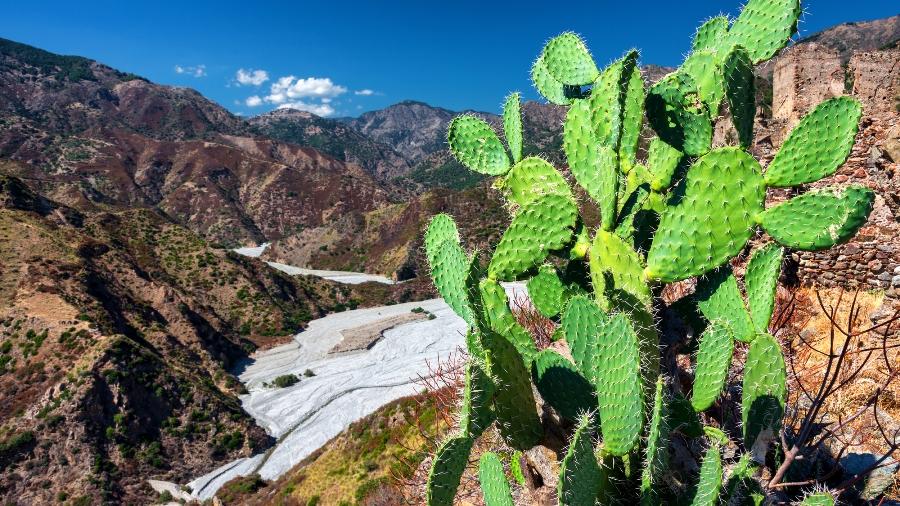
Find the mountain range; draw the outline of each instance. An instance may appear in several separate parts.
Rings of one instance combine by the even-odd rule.
[[[282,341],[315,317],[352,307],[413,300],[433,295],[426,283],[342,285],[313,277],[291,277],[230,252],[231,247],[269,242],[264,258],[300,266],[380,273],[409,280],[422,274],[421,233],[429,217],[444,210],[456,215],[465,244],[485,250],[495,243],[509,216],[487,182],[456,163],[445,146],[445,131],[456,112],[409,100],[353,118],[330,119],[295,110],[278,110],[244,120],[191,89],[160,85],[79,56],[62,56],[0,38],[0,377],[0,496],[38,505],[59,501],[144,503],[153,495],[144,480],[151,475],[181,484],[236,457],[250,455],[273,443],[239,405],[241,386],[228,371],[254,349]],[[523,105],[524,151],[563,165],[561,130],[565,109],[529,101]],[[900,16],[872,22],[841,25],[809,38],[845,53],[894,45],[900,37]],[[643,75],[651,81],[667,73],[667,68],[647,65]],[[499,118],[487,112],[465,111],[495,123]]]

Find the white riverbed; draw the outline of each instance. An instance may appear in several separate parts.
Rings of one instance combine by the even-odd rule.
[[[234,477],[258,472],[267,481],[279,477],[354,422],[393,400],[416,393],[421,387],[415,380],[428,372],[428,364],[446,359],[464,348],[465,323],[440,298],[424,301],[335,313],[311,322],[306,330],[296,335],[292,343],[257,353],[235,372],[250,393],[241,397],[243,408],[279,442],[266,453],[234,461],[188,483],[194,497],[202,500],[212,497],[218,488]],[[419,306],[435,315],[435,319],[407,323],[384,332],[384,337],[369,349],[328,356],[328,352],[341,338],[341,330],[366,324],[409,311]],[[262,386],[278,376],[292,373],[302,378],[299,383],[287,388],[275,389]],[[524,284],[509,284],[506,288],[510,296],[524,290]],[[303,377],[307,368],[316,374],[312,377]]]
[[[385,276],[375,274],[341,271],[337,271],[303,268],[276,262],[267,261],[266,263],[272,267],[290,275],[312,275],[338,282],[349,284],[358,284],[371,281],[387,284],[394,284],[395,281]],[[237,248],[232,251],[248,257],[259,258],[270,244],[264,243],[258,246],[252,246]]]

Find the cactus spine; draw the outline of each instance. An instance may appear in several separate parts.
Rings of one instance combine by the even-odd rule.
[[[744,453],[727,486],[729,498],[752,478],[779,432],[786,394],[785,362],[778,341],[768,333],[784,248],[821,250],[850,239],[867,220],[875,196],[871,190],[856,186],[805,191],[787,201],[765,208],[766,190],[810,183],[834,173],[850,153],[862,109],[854,99],[841,97],[825,101],[799,122],[765,171],[749,151],[756,111],[753,66],[777,53],[795,32],[800,11],[799,0],[749,0],[733,23],[721,16],[708,20],[695,34],[692,50],[681,67],[646,89],[638,67],[638,51],[630,51],[604,68],[597,66],[581,36],[568,32],[549,40],[530,70],[535,87],[550,102],[568,107],[563,128],[563,148],[573,180],[596,205],[600,217],[582,213],[568,179],[544,158],[524,156],[520,94],[512,93],[503,104],[502,137],[486,121],[471,114],[454,119],[447,136],[453,156],[470,170],[496,177],[494,185],[508,200],[512,221],[484,263],[475,252],[468,256],[454,221],[446,214],[434,217],[425,236],[426,254],[437,289],[468,325],[467,342],[472,362],[467,371],[459,434],[440,447],[429,478],[428,504],[449,504],[475,439],[492,423],[510,448],[525,452],[545,436],[532,387],[561,419],[578,420],[561,469],[558,492],[561,504],[589,504],[641,498],[642,504],[668,504],[674,499],[657,483],[666,478],[669,430],[688,438],[706,437],[712,441],[702,463],[694,504],[716,504],[722,488],[722,446],[738,443]],[[663,284],[697,278],[697,292],[673,303],[699,337],[692,395],[686,399],[661,367],[658,331]],[[743,371],[741,406],[743,441],[733,443],[722,430],[702,425],[699,417],[726,426],[711,407],[726,386],[735,340],[750,343]],[[556,326],[552,337],[570,350],[574,364],[561,353],[538,349],[531,335],[516,320],[500,282],[526,281],[536,308]],[[487,504],[509,504],[509,487],[497,456],[483,456],[479,474]],[[775,241],[754,251],[741,284],[729,264],[761,228]],[[712,148],[712,132],[725,100],[739,139],[738,145]],[[645,160],[637,159],[644,117],[655,132]]]

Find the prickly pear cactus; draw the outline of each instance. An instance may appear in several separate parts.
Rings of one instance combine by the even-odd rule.
[[[476,115],[463,115],[449,124],[448,143],[458,161],[475,172],[496,177],[492,186],[505,199],[512,220],[489,256],[469,252],[450,216],[436,215],[425,234],[426,255],[437,290],[468,326],[466,342],[471,359],[462,395],[459,432],[438,449],[428,483],[428,504],[450,504],[466,466],[478,459],[469,453],[485,431],[497,430],[505,446],[497,454],[516,455],[567,436],[557,489],[560,504],[626,503],[633,500],[645,505],[682,503],[687,497],[695,504],[739,503],[741,496],[760,502],[766,493],[758,479],[762,468],[778,460],[787,389],[785,363],[779,340],[769,334],[782,260],[789,250],[822,250],[851,239],[867,220],[875,197],[871,189],[855,186],[806,190],[802,186],[833,174],[850,154],[861,113],[860,103],[846,96],[825,101],[800,120],[766,168],[750,152],[756,115],[754,66],[776,54],[795,32],[800,10],[799,0],[749,0],[736,20],[721,16],[706,21],[695,33],[691,52],[677,70],[653,83],[644,83],[635,49],[599,68],[583,38],[569,31],[549,40],[530,69],[534,86],[547,101],[567,107],[561,138],[567,167],[558,169],[544,158],[523,155],[521,94],[512,93],[503,104],[501,132]],[[543,350],[514,314],[502,283],[525,283],[537,311],[546,318],[558,350]],[[680,440],[707,437],[709,448],[696,465],[700,472],[692,488],[669,470],[670,433]],[[498,455],[484,454],[478,472],[486,504],[511,505],[510,486]],[[737,133],[737,145],[712,148],[712,135],[726,109]],[[666,307],[662,297],[667,284],[685,280],[696,283],[696,290]],[[790,200],[767,206],[767,189],[795,187]],[[738,447],[741,457],[735,465],[722,461],[724,448]],[[772,240],[749,253],[748,241],[763,232]],[[693,351],[692,366],[672,356]],[[731,468],[727,486],[722,486],[725,467]]]

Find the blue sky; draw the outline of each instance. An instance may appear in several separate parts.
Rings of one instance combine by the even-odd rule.
[[[305,2],[166,1],[146,2],[49,0],[5,2],[0,22],[0,36],[60,53],[82,55],[163,84],[190,86],[237,113],[252,115],[287,105],[333,116],[353,116],[409,98],[452,109],[498,110],[507,92],[521,90],[527,98],[537,98],[528,77],[529,66],[547,39],[569,29],[584,35],[598,64],[606,64],[633,46],[642,50],[642,62],[677,66],[689,48],[693,31],[704,19],[722,12],[736,16],[739,0],[631,1],[532,2],[452,1],[327,1]],[[799,31],[802,37],[841,22],[866,20],[896,14],[899,10],[893,0],[806,0]],[[566,4],[579,6],[564,10]]]

